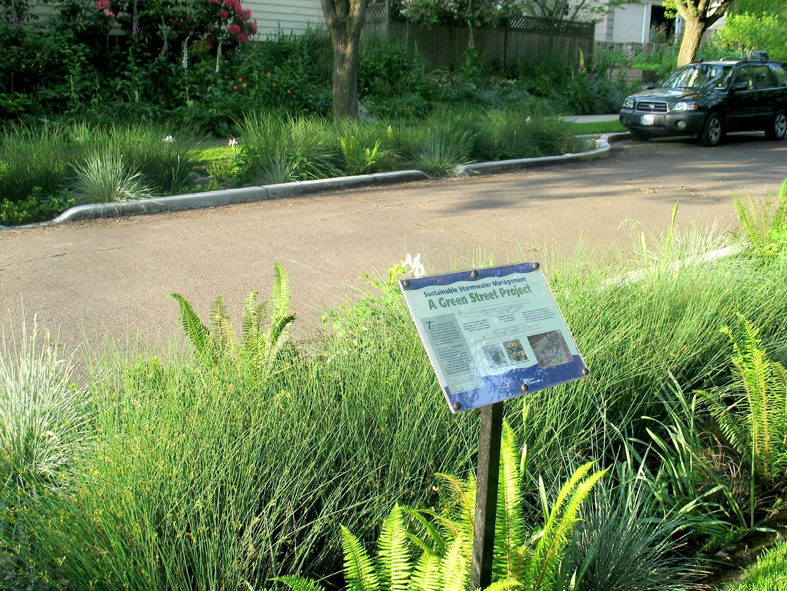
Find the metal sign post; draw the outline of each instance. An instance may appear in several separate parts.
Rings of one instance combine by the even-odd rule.
[[[481,408],[476,504],[471,582],[473,591],[491,585],[504,400],[587,377],[588,371],[571,333],[537,262],[533,262],[471,271],[401,280],[400,287],[452,414]]]

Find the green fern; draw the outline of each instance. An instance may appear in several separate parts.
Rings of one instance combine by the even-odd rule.
[[[785,474],[787,454],[787,370],[780,364],[769,359],[761,344],[758,329],[741,315],[742,335],[738,338],[728,326],[721,330],[732,341],[734,353],[732,359],[735,382],[730,390],[715,389],[698,393],[707,401],[710,411],[730,445],[745,458],[750,458],[753,475],[765,482],[770,482]]]
[[[446,511],[417,511],[396,505],[382,525],[376,558],[372,559],[355,536],[342,526],[345,577],[349,589],[356,591],[467,591],[470,581],[476,485],[475,479],[471,477],[466,481],[445,474],[439,475],[444,485]],[[558,577],[562,560],[581,505],[605,471],[590,474],[592,462],[579,468],[561,490],[554,505],[549,508],[544,494],[546,525],[536,536],[525,536],[521,484],[523,480],[520,468],[526,464],[518,458],[518,446],[514,432],[505,422],[501,445],[500,486],[498,498],[495,554],[493,564],[493,575],[496,580],[486,591],[501,591],[514,588],[529,591],[558,591]],[[281,578],[293,591],[319,591],[318,587],[308,588],[304,580]],[[412,545],[422,552],[416,561],[410,550]],[[407,515],[409,522],[420,534],[408,532]],[[537,540],[533,548],[525,539]]]
[[[378,542],[378,560],[379,581],[382,588],[391,591],[406,591],[411,573],[410,553],[407,544],[407,534],[402,509],[396,504],[391,512],[384,522]]]
[[[169,296],[174,298],[178,302],[180,313],[180,323],[185,335],[192,344],[197,354],[203,356],[208,356],[212,355],[213,350],[211,338],[209,329],[201,322],[188,301],[179,294],[170,292]]]
[[[371,559],[359,540],[346,528],[342,525],[341,530],[344,555],[344,570],[348,588],[354,591],[377,591],[380,587],[379,577]]]
[[[287,327],[295,318],[295,314],[290,310],[291,294],[289,278],[285,270],[279,263],[274,263],[275,275],[270,299],[261,304],[257,303],[258,292],[252,292],[246,299],[242,324],[242,335],[239,342],[232,327],[223,296],[218,296],[211,306],[209,324],[205,326],[184,297],[176,293],[168,294],[178,302],[180,313],[180,323],[186,336],[202,361],[212,361],[229,360],[237,365],[247,364],[258,370],[271,371],[276,360],[289,339]],[[270,304],[271,310],[269,318],[266,311]],[[264,326],[267,318],[269,326]]]
[[[496,579],[512,579],[517,577],[523,564],[524,525],[522,511],[522,501],[520,467],[515,436],[509,424],[505,422],[502,435],[498,497],[495,533],[495,554],[497,558],[494,575]]]
[[[274,581],[283,583],[294,591],[325,591],[324,587],[315,581],[311,579],[301,576],[288,575],[271,579]]]

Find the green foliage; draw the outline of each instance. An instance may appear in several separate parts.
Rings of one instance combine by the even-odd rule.
[[[678,53],[678,48],[671,44],[662,44],[660,45],[654,45],[637,53],[632,63],[633,67],[656,71],[656,81],[664,81],[676,68]]]
[[[787,544],[781,542],[761,556],[754,565],[748,568],[745,577],[739,582],[733,583],[724,588],[728,591],[780,591],[787,583],[787,576],[784,571],[787,566]]]
[[[787,467],[787,370],[780,363],[770,360],[762,346],[759,329],[742,316],[740,336],[727,327],[721,331],[730,338],[734,349],[733,364],[735,381],[731,388],[703,391],[702,396],[708,403],[711,412],[728,442],[745,460],[749,460],[754,477],[767,484],[783,481]]]
[[[290,338],[286,327],[295,320],[295,314],[290,310],[291,294],[289,277],[280,263],[274,263],[275,276],[270,299],[257,305],[257,292],[252,292],[245,301],[240,342],[236,337],[227,313],[223,296],[218,296],[211,307],[208,327],[202,323],[187,300],[177,293],[169,294],[178,302],[180,313],[180,323],[184,333],[193,346],[198,358],[204,362],[230,361],[236,365],[251,368],[264,374],[273,370],[282,349]],[[269,304],[271,309],[268,316],[267,309]],[[269,326],[264,326],[267,317]]]
[[[136,198],[150,194],[165,195],[177,194],[186,188],[188,176],[197,164],[185,144],[189,137],[186,132],[171,141],[165,141],[166,131],[154,125],[117,126],[108,128],[79,123],[69,125],[15,126],[8,128],[0,139],[0,193],[3,197],[2,210],[3,220],[8,224],[26,223],[48,219],[70,206],[75,198],[86,201]],[[74,188],[77,195],[68,194]]]
[[[150,197],[151,191],[142,183],[142,176],[140,172],[130,170],[125,164],[122,157],[104,153],[90,156],[82,163],[77,163],[74,167],[75,179],[72,191],[77,203],[81,204],[90,203],[103,203],[134,200]]]
[[[771,59],[783,61],[787,60],[787,41],[783,33],[787,27],[787,13],[779,14],[760,14],[742,13],[728,15],[724,25],[713,37],[713,45],[723,51],[728,51],[741,56],[746,56],[757,50],[763,50],[767,51]]]
[[[394,0],[391,7],[392,13],[412,23],[428,27],[437,24],[457,24],[474,27],[483,26],[497,26],[507,18],[519,16],[525,13],[528,4],[522,0],[482,0],[474,2],[470,0],[459,0],[452,2],[435,2],[431,0]]]
[[[741,238],[744,245],[755,252],[767,255],[782,254],[787,253],[787,178],[780,187],[775,203],[769,191],[762,201],[756,200],[749,194],[735,196],[735,206],[742,235]]]
[[[19,225],[52,219],[67,209],[75,205],[77,201],[64,192],[58,197],[45,198],[41,197],[42,192],[40,187],[33,187],[33,194],[27,198],[17,202],[12,202],[7,199],[0,200],[0,225],[9,226]]]
[[[59,488],[70,483],[70,474],[79,451],[86,444],[87,418],[87,398],[85,390],[74,385],[75,367],[72,358],[61,359],[57,350],[58,346],[49,333],[40,329],[34,319],[31,331],[23,324],[20,340],[12,333],[8,341],[4,334],[0,351],[0,479],[2,489],[13,494],[16,490],[30,492],[38,487]]]
[[[694,588],[700,569],[681,558],[681,553],[686,551],[684,531],[689,520],[679,510],[672,510],[666,517],[661,514],[658,500],[642,477],[641,467],[624,460],[615,462],[606,478],[602,479],[582,507],[580,520],[575,527],[569,552],[562,566],[563,588],[581,591],[628,591],[635,589],[646,591],[681,591]]]
[[[408,532],[404,510],[397,504],[383,523],[379,538],[377,558],[371,559],[359,539],[343,526],[344,572],[348,588],[358,591],[405,590],[434,591],[441,589],[456,591],[468,588],[472,554],[475,496],[475,481],[471,478],[467,483],[445,474],[443,479],[451,489],[450,495],[457,503],[447,505],[441,513],[406,510],[416,525],[425,531],[424,537]],[[570,536],[578,520],[578,512],[587,496],[605,472],[598,472],[588,476],[593,463],[581,466],[563,486],[551,508],[545,503],[544,509],[547,519],[543,529],[533,536],[526,536],[522,515],[523,507],[521,491],[522,477],[516,438],[510,426],[505,422],[501,444],[500,491],[498,495],[494,558],[495,583],[489,589],[519,588],[529,591],[560,590],[558,575]],[[302,579],[279,579],[295,591],[309,588],[311,584]],[[422,551],[417,561],[411,551],[411,544]],[[529,539],[537,540],[531,549]]]

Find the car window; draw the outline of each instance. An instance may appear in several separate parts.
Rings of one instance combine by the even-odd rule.
[[[772,64],[769,66],[776,82],[777,86],[787,86],[787,70],[784,66],[777,64]]]
[[[732,66],[728,65],[695,64],[686,66],[678,70],[671,75],[664,84],[664,87],[680,89],[683,88],[725,88],[729,81],[732,71]]]
[[[737,73],[735,80],[735,86],[737,87],[740,85],[745,84],[747,90],[751,90],[755,88],[754,81],[754,74],[753,67],[749,66],[745,66],[740,68]]]
[[[767,66],[757,66],[753,68],[754,72],[754,87],[758,89],[771,88],[773,87],[773,81],[770,74],[770,71]]]

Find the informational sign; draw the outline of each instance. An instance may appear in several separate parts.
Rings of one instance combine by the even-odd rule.
[[[525,263],[465,272],[400,280],[400,286],[418,331],[452,412],[456,413],[488,405],[520,395],[580,379],[588,375],[588,371],[538,263]]]

